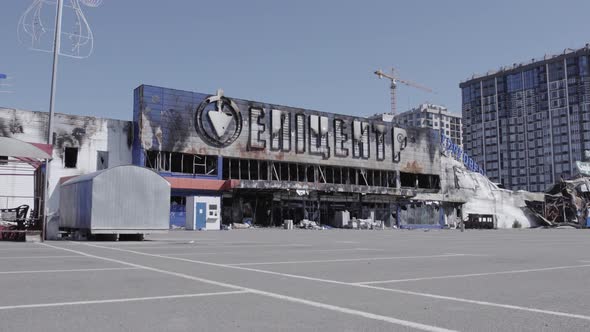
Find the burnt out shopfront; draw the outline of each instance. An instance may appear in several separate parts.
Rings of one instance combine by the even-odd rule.
[[[297,223],[305,219],[328,225],[333,224],[341,212],[346,211],[352,218],[381,220],[387,227],[398,224],[400,206],[420,193],[435,193],[440,191],[440,138],[432,130],[395,128],[391,123],[354,116],[335,114],[226,97],[221,90],[211,95],[143,85],[134,90],[134,135],[132,151],[134,164],[155,169],[172,184],[171,224],[184,227],[186,214],[195,219],[194,228],[210,228],[210,223],[230,224],[248,222],[263,226],[277,226],[290,219]]]

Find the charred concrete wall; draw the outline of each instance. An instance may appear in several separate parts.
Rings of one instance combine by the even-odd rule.
[[[439,174],[439,145],[429,129],[408,129],[394,128],[392,124],[366,118],[335,114],[226,97],[221,94],[210,95],[143,85],[134,90],[134,164],[145,165],[145,156],[143,152],[147,150],[206,155],[219,155],[223,157],[291,162],[303,162],[311,164],[396,171],[421,174]]]
[[[50,213],[58,208],[59,190],[54,190],[61,177],[80,175],[108,167],[131,164],[131,148],[133,137],[131,122],[127,121],[107,119],[85,116],[69,115],[57,113],[54,120],[53,157],[50,174]],[[34,143],[46,143],[48,117],[48,113],[4,108],[0,108],[0,135]],[[0,196],[26,196],[18,199],[6,197],[0,201],[0,205],[12,207],[21,204],[29,204],[32,208],[33,204],[32,198],[34,194],[33,180],[32,176],[0,176]],[[77,148],[76,167],[66,167],[65,160],[65,155],[66,148]],[[5,167],[1,172],[14,174],[14,170]]]

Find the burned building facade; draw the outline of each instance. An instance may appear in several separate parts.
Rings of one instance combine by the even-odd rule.
[[[401,200],[409,199],[421,192],[437,192],[441,189],[440,168],[440,139],[435,132],[427,129],[397,129],[390,123],[359,117],[335,114],[225,97],[221,90],[213,95],[143,85],[134,90],[134,115],[133,164],[154,169],[167,178],[172,186],[172,224],[182,225],[187,196],[218,196],[221,202],[223,223],[241,222],[245,219],[261,225],[279,225],[286,219],[298,221],[305,219],[327,224],[333,220],[335,211],[348,210],[352,217],[377,219],[392,224]]]
[[[131,147],[133,140],[132,122],[127,121],[57,113],[54,118],[53,153],[53,159],[50,164],[49,195],[48,209],[50,215],[56,214],[59,206],[59,190],[56,190],[61,178],[75,176],[88,173],[107,168],[131,163]],[[28,205],[36,210],[44,196],[41,176],[34,181],[33,173],[34,169],[26,163],[3,163],[2,159],[8,156],[0,156],[0,208],[12,208],[22,204]],[[0,136],[13,138],[32,143],[46,143],[47,135],[48,113],[0,107]],[[44,173],[43,166],[35,171]]]
[[[396,128],[392,123],[356,116],[342,115],[226,97],[221,90],[213,95],[142,85],[134,90],[133,121],[123,121],[76,115],[56,114],[49,188],[50,192],[49,214],[59,216],[59,183],[70,177],[120,165],[132,164],[155,170],[171,184],[170,226],[185,226],[189,229],[219,229],[220,225],[246,222],[264,226],[281,225],[285,219],[296,223],[307,220],[326,225],[334,224],[337,218],[342,225],[342,216],[377,221],[386,226],[411,227],[441,227],[447,224],[448,217],[461,217],[456,212],[462,202],[446,198],[443,192],[456,181],[447,176],[443,169],[441,150],[447,149],[438,132],[427,128]],[[47,128],[47,113],[0,108],[0,129],[2,135],[34,143],[45,143]],[[31,177],[20,176],[19,170],[5,167],[1,170],[6,175],[0,185],[3,207],[12,207],[21,204],[37,205],[43,194]],[[440,203],[426,204],[427,199],[417,199],[421,195]],[[472,160],[463,155],[462,160],[466,165],[471,165]],[[190,218],[196,219],[193,224],[186,224]]]

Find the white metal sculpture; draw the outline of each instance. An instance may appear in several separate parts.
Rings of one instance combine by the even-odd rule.
[[[59,26],[62,46],[58,51],[59,55],[75,58],[86,58],[92,53],[94,44],[92,31],[84,13],[82,5],[94,8],[102,5],[102,0],[66,0],[64,5],[63,20],[62,24]],[[34,0],[20,18],[17,30],[17,36],[20,42],[26,46],[34,50],[48,52],[53,52],[54,44],[56,12],[56,0]]]

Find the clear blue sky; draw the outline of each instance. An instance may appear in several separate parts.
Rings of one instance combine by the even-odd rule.
[[[90,58],[79,60],[60,58],[56,112],[128,119],[132,116],[132,90],[142,83],[208,93],[223,87],[227,96],[337,113],[367,115],[390,110],[388,83],[372,75],[375,69],[395,66],[401,76],[437,90],[435,95],[402,86],[398,90],[400,112],[424,101],[446,105],[451,111],[460,112],[460,82],[471,75],[514,63],[541,57],[546,53],[560,53],[567,47],[578,48],[590,41],[590,1],[503,0],[499,1],[420,1],[283,1],[105,0],[100,8],[84,8],[95,36],[95,51]],[[51,54],[29,51],[16,41],[16,28],[19,17],[32,0],[2,0],[0,7],[0,71],[12,76],[14,94],[0,94],[0,106],[48,111],[51,61]]]

